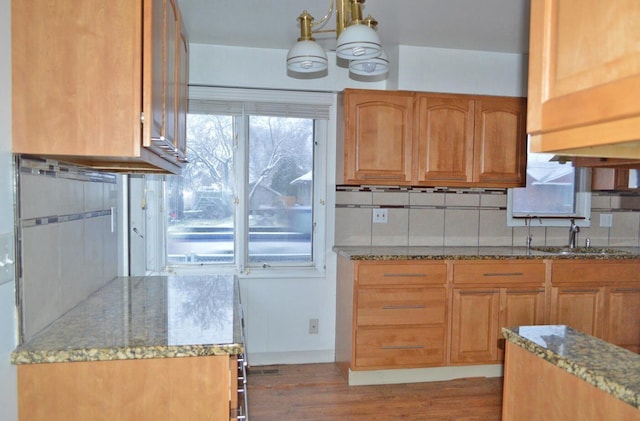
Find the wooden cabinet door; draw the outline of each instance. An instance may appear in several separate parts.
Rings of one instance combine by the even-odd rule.
[[[501,312],[498,333],[499,342],[498,355],[500,360],[504,359],[504,340],[501,330],[504,327],[509,327],[539,325],[544,324],[545,304],[545,290],[542,288],[526,289],[510,288],[501,290]]]
[[[526,145],[525,114],[526,101],[521,98],[494,98],[488,97],[476,101],[475,108],[474,162],[473,177],[474,181],[483,185],[508,187],[525,185],[527,143]]]
[[[187,147],[186,136],[187,113],[188,109],[189,69],[188,62],[189,44],[185,28],[181,20],[178,43],[177,44],[177,90],[176,107],[177,111],[176,120],[176,135],[175,143],[181,158],[186,160]]]
[[[152,119],[151,138],[159,140],[166,139],[168,143],[173,143],[175,138],[177,108],[176,95],[176,62],[179,12],[175,0],[153,0],[152,11],[152,59],[153,67],[151,81],[152,79]]]
[[[640,41],[640,3],[636,0],[618,0],[612,3],[599,0],[532,0],[531,19],[529,69],[528,131],[532,136],[532,150],[537,152],[572,151],[577,155],[640,157],[640,149],[637,144],[631,147],[622,147],[624,155],[609,146],[619,142],[636,141],[640,136],[640,103],[631,92],[640,92],[640,50],[636,47]]]
[[[344,183],[349,184],[358,184],[399,185],[411,183],[411,165],[413,118],[413,96],[410,92],[358,91],[346,90],[344,94],[345,129],[344,150],[345,155],[344,170]]]
[[[139,2],[39,1],[13,1],[11,10],[12,120],[12,152],[17,153],[56,156],[120,157],[138,155],[141,141],[141,115],[142,31],[142,8]]]
[[[419,94],[416,101],[417,113],[417,154],[414,160],[414,165],[417,169],[417,183],[435,186],[457,186],[466,185],[473,180],[474,128],[474,100],[466,97],[442,96],[437,96],[425,94]]]
[[[550,320],[552,324],[560,324],[567,325],[586,334],[602,338],[601,318],[604,311],[603,288],[587,286],[570,287],[553,287],[552,291]]]
[[[606,324],[607,336],[606,340],[614,344],[625,348],[640,354],[640,287],[620,287],[610,289],[607,297],[608,313]]]
[[[498,361],[497,347],[498,341],[499,310],[499,301],[500,297],[498,289],[453,289],[451,340],[451,354],[450,359],[451,363],[484,363]]]

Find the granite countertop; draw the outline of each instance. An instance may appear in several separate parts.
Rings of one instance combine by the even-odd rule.
[[[604,255],[595,253],[589,254],[562,255],[520,247],[481,246],[477,247],[469,246],[369,246],[334,246],[332,251],[351,260],[479,260],[524,259],[538,260],[551,259],[595,259],[606,260],[635,259],[640,258],[640,249],[635,247],[613,247],[625,253]]]
[[[563,325],[548,325],[546,326],[524,326],[502,329],[504,337],[509,341],[529,351],[560,368],[561,368],[600,389],[635,407],[640,409],[640,355]]]
[[[199,356],[240,354],[244,352],[241,311],[237,279],[232,276],[152,276],[148,277],[126,277],[116,278],[68,312],[33,338],[16,349],[11,355],[11,362],[15,364],[43,363]]]

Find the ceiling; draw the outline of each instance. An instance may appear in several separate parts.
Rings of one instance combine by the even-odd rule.
[[[400,45],[513,53],[524,53],[528,52],[529,0],[366,0],[363,9],[363,16],[372,15],[379,23],[377,30],[384,46]],[[317,21],[327,14],[331,0],[179,0],[188,34],[191,43],[198,43],[263,48],[289,49],[300,34],[297,18],[303,10],[307,10]],[[316,34],[316,39],[328,49],[335,47],[335,34]],[[335,29],[335,16],[331,17],[324,29]]]

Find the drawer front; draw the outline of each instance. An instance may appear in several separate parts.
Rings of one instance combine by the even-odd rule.
[[[551,280],[554,284],[565,282],[571,283],[580,282],[605,282],[609,283],[628,282],[633,282],[640,283],[640,260],[635,260],[613,261],[609,262],[601,260],[594,261],[586,260],[581,260],[561,261],[559,260],[552,263],[552,275]]]
[[[445,320],[445,312],[446,292],[445,288],[359,288],[357,295],[357,306],[356,321],[357,325],[404,325],[427,324],[442,324]]]
[[[504,260],[487,262],[486,261],[470,262],[455,262],[453,265],[453,280],[454,284],[484,284],[494,286],[498,286],[508,284],[544,284],[545,278],[545,264],[542,262],[527,262]]]
[[[379,264],[375,262],[370,262],[360,263],[358,267],[358,285],[413,285],[436,284],[444,284],[446,281],[446,264],[442,262],[417,264],[413,263],[407,264],[401,261],[393,263],[387,263]]]
[[[355,368],[389,368],[427,366],[438,366],[444,364],[444,327],[433,327],[411,328],[359,328],[356,333],[355,356]]]

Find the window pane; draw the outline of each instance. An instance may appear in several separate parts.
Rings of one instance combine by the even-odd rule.
[[[235,262],[234,251],[234,208],[233,201],[236,194],[233,166],[233,116],[189,114],[187,118],[187,137],[188,151],[187,155],[189,162],[183,170],[182,177],[168,175],[166,189],[168,217],[167,247],[168,263],[231,263]]]
[[[529,153],[527,167],[527,188],[516,188],[512,189],[513,199],[513,215],[520,215],[535,214],[552,215],[574,214],[575,210],[575,169],[570,163],[562,164],[551,160],[554,154]]]
[[[248,264],[261,265],[276,263],[312,263],[313,168],[314,134],[313,119],[252,116],[249,119],[249,148],[247,197],[248,201],[248,213],[247,218],[249,230],[248,247]]]

